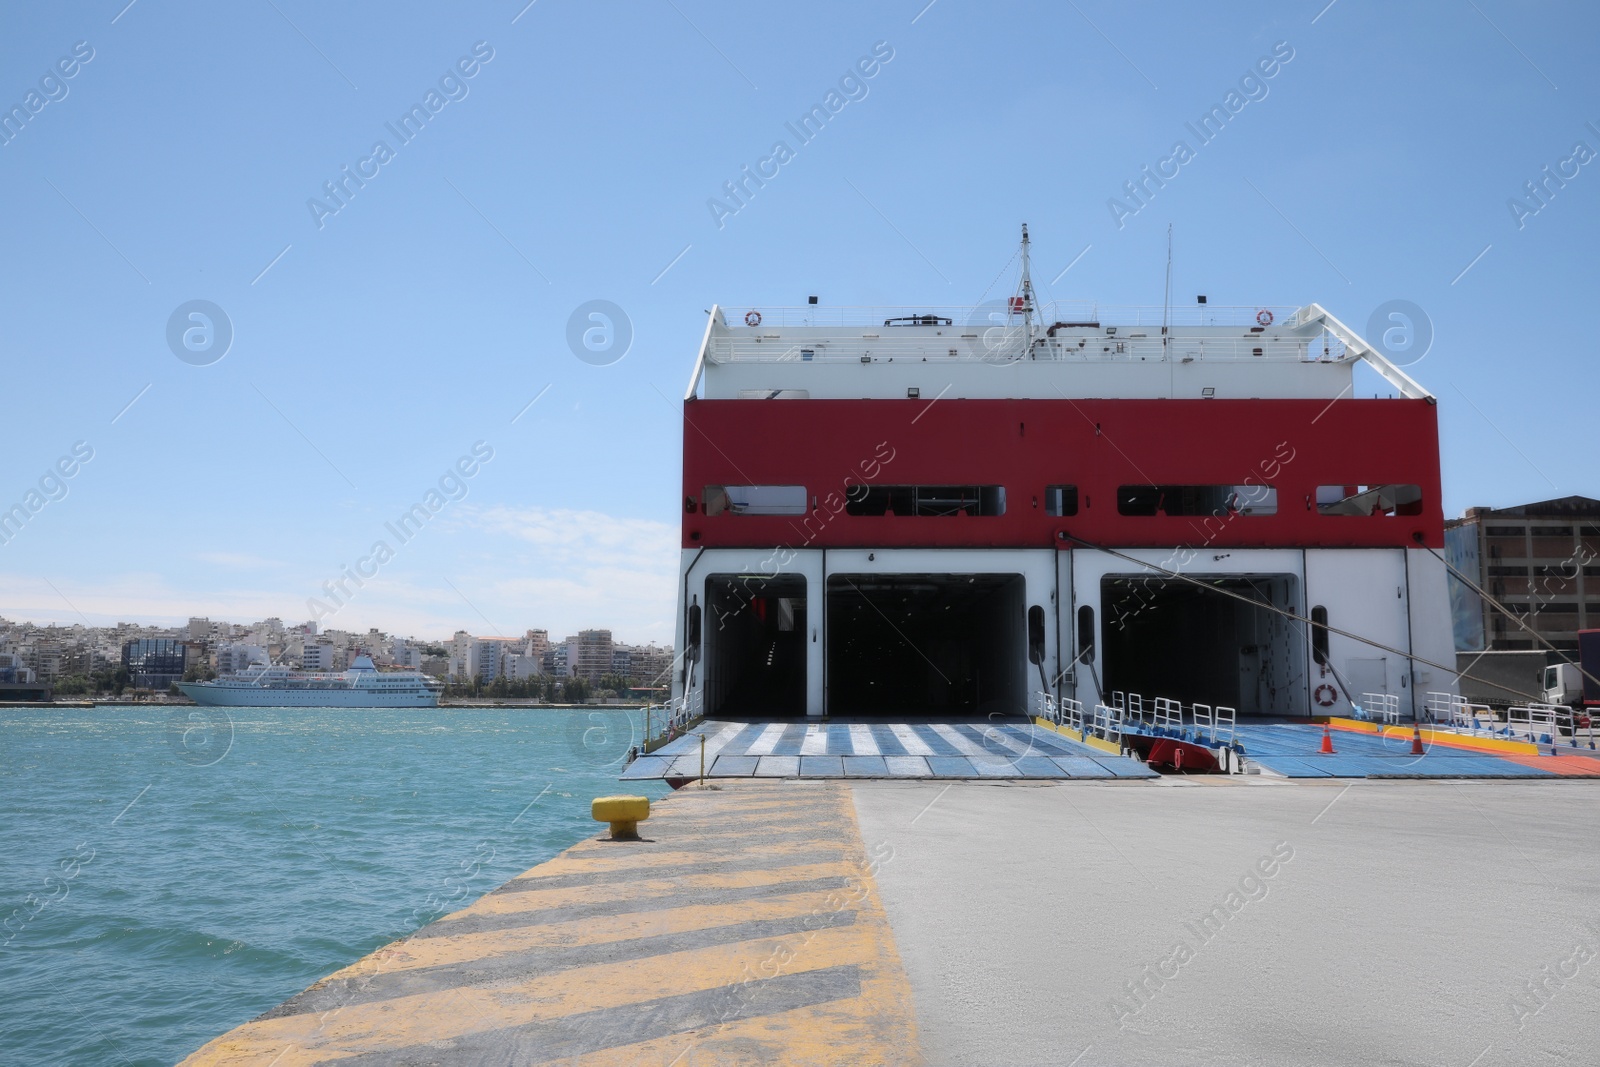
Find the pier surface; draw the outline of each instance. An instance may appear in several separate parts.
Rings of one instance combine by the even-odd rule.
[[[187,1064],[559,1064],[701,1067],[712,1064],[1169,1065],[1384,1063],[1474,1065],[1595,1063],[1594,1005],[1600,992],[1600,854],[1591,846],[1600,798],[1594,780],[1353,780],[1222,776],[1104,781],[728,781],[682,791],[657,804],[637,844],[588,839],[458,912],[336,974],[199,1050]]]
[[[187,1065],[416,1064],[534,1064],[635,1065],[919,1063],[909,992],[875,888],[873,850],[862,843],[848,790],[828,783],[749,784],[679,793],[657,804],[635,843],[588,839],[458,911],[334,974],[270,1012],[213,1041],[185,1061]]]
[[[1507,1064],[1592,1064],[1600,1060],[1595,1007],[1600,989],[1600,856],[1593,844],[1600,794],[1593,779],[1496,782],[1242,779],[1235,777],[1136,783],[861,783],[853,786],[864,838],[894,847],[877,880],[912,987],[927,1062],[940,1065],[1270,1065],[1399,1064],[1497,1067]]]

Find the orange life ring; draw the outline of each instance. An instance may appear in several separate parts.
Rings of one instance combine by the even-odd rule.
[[[1271,325],[1274,320],[1273,313],[1269,310],[1263,309],[1257,312],[1256,319],[1258,325],[1265,327]]]
[[[1338,696],[1337,690],[1332,685],[1325,683],[1318,686],[1314,693],[1314,698],[1320,707],[1330,707],[1336,703]]]
[[[761,325],[762,317],[758,310],[749,310],[744,317],[745,324],[750,327],[755,327]]]

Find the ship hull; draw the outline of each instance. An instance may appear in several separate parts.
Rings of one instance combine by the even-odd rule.
[[[372,691],[328,689],[283,689],[241,686],[219,686],[202,683],[179,683],[179,688],[198,704],[209,706],[258,707],[420,708],[438,706],[438,693],[427,690]]]

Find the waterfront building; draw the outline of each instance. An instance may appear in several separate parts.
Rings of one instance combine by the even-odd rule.
[[[1577,495],[1503,508],[1474,507],[1444,525],[1452,564],[1533,631],[1532,635],[1463,583],[1452,578],[1451,592],[1456,648],[1465,651],[1541,650],[1546,647],[1534,634],[1562,651],[1576,651],[1578,630],[1600,628],[1600,500]]]
[[[132,685],[138,688],[163,689],[182,679],[186,665],[186,647],[183,641],[176,638],[140,638],[127,641],[122,647],[122,666],[128,672]]]

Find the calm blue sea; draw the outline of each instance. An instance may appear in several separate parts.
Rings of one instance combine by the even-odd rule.
[[[638,742],[640,712],[615,709],[464,709],[390,710],[112,707],[91,709],[0,709],[0,1064],[171,1064],[212,1037],[272,1007],[326,974],[450,911],[599,829],[587,812],[591,798],[614,791],[628,747]]]

